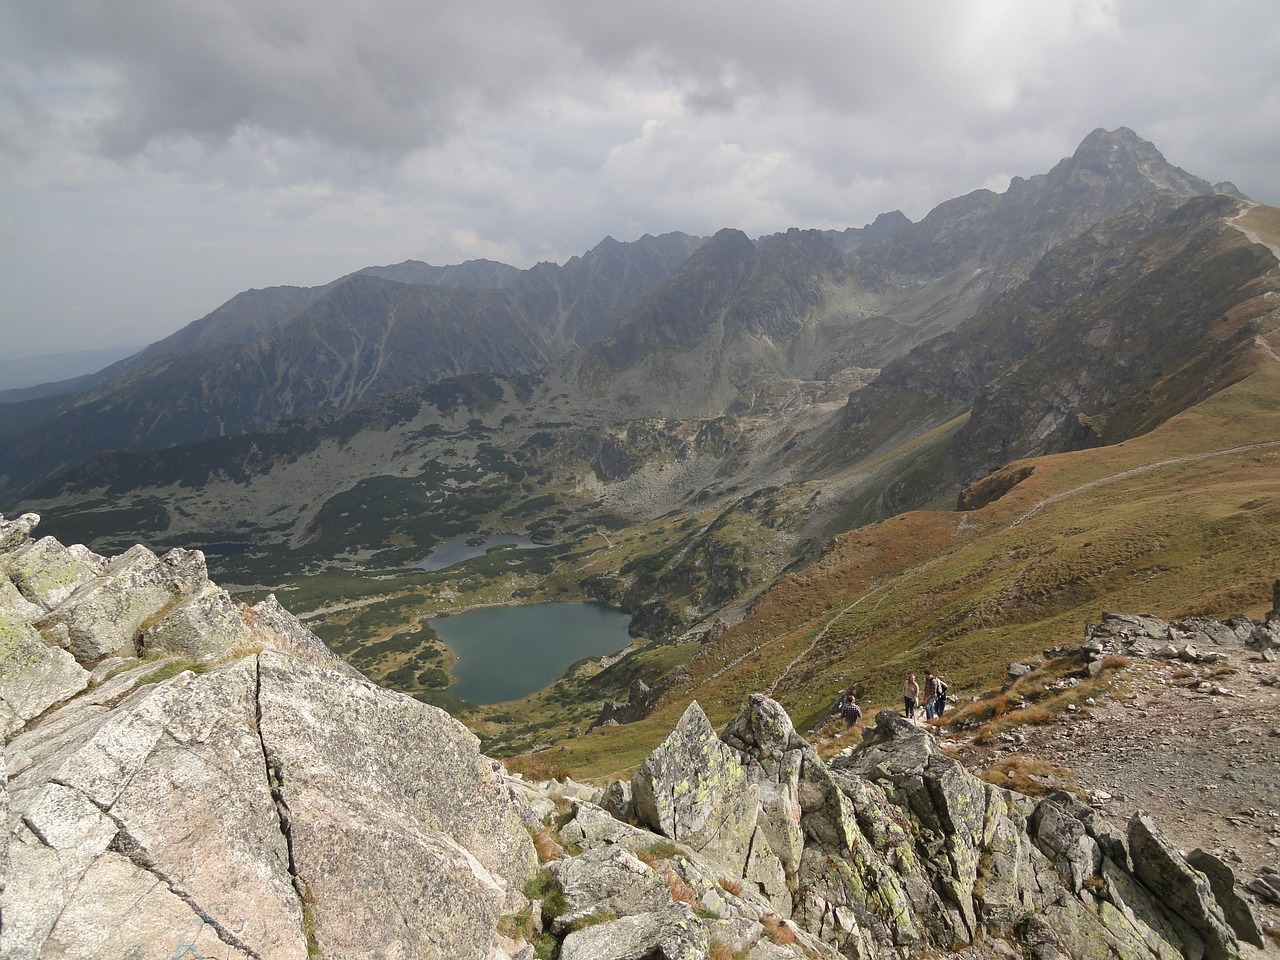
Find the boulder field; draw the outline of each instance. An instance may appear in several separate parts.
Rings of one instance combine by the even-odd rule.
[[[886,712],[876,717],[861,746],[827,762],[795,730],[780,704],[756,694],[719,735],[696,702],[630,779],[602,790],[571,782],[527,783],[481,754],[477,738],[442,711],[374,685],[344,663],[273,599],[242,606],[209,581],[200,551],[174,550],[160,558],[141,545],[111,559],[32,535],[38,516],[0,519],[0,721],[5,737],[4,841],[0,849],[0,955],[9,958],[446,958],[606,960],[965,957],[1231,959],[1263,943],[1225,865],[1188,862],[1140,812],[1122,830],[1065,793],[1037,800],[982,782],[941,751],[930,733]]]

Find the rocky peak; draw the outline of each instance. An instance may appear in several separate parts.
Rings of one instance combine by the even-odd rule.
[[[1123,162],[1156,163],[1165,163],[1165,158],[1151,143],[1141,138],[1130,128],[1122,126],[1110,131],[1100,127],[1088,134],[1073,153],[1073,159],[1081,163],[1097,167],[1114,167]]]
[[[1215,191],[1210,183],[1170,164],[1157,148],[1127,127],[1120,127],[1113,131],[1100,128],[1093,131],[1084,139],[1070,158],[1061,162],[1052,172],[1078,176],[1081,171],[1121,181],[1143,178],[1150,182],[1152,189],[1166,189],[1186,196],[1211,194]]]

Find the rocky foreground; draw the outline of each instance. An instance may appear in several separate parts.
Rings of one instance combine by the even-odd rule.
[[[5,957],[258,958],[360,957],[621,960],[836,957],[1235,958],[1265,943],[1225,864],[1204,854],[1184,858],[1142,812],[1120,830],[1065,793],[1037,800],[982,782],[940,752],[931,734],[883,712],[858,749],[827,764],[798,733],[778,703],[756,695],[719,736],[695,702],[632,778],[601,791],[570,783],[527,784],[480,754],[475,736],[438,709],[373,685],[345,665],[272,599],[241,607],[207,579],[202,554],[177,549],[161,558],[139,546],[111,560],[31,534],[38,517],[0,521],[0,720],[6,736],[5,844],[0,853],[0,954]]]

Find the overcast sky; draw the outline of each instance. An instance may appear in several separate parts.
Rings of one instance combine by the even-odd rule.
[[[1096,127],[1130,126],[1180,167],[1212,181],[1231,180],[1253,198],[1280,205],[1280,5],[1274,0],[970,0],[651,1],[629,4],[584,0],[3,0],[0,20],[0,358],[151,342],[203,315],[242,289],[283,284],[316,285],[366,265],[417,259],[441,265],[484,256],[524,267],[585,252],[607,234],[623,241],[674,230],[703,235],[729,225],[757,235],[796,226],[857,227],[894,208],[916,221],[945,199],[1046,171]]]

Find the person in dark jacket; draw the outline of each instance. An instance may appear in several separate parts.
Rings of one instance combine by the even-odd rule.
[[[923,701],[926,720],[932,720],[936,715],[936,702],[938,695],[938,681],[931,671],[926,671],[923,692]]]

